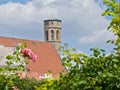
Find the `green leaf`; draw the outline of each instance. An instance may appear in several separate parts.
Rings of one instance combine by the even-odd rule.
[[[81,84],[86,84],[88,82],[86,80],[82,80],[77,83]]]
[[[111,73],[108,72],[106,73],[108,77],[112,77],[115,76]]]
[[[5,63],[9,66],[13,64],[12,61],[8,61]]]
[[[9,59],[8,60],[15,58],[11,55],[9,55],[5,57],[7,58],[5,59]]]
[[[117,63],[119,60],[117,59],[112,59],[112,61]]]
[[[102,16],[104,16],[108,14],[109,9],[105,10],[102,14]]]
[[[120,21],[119,17],[115,17],[117,18],[112,18],[112,22],[115,23],[120,22]]]
[[[115,64],[112,66],[116,69],[118,69],[118,68],[117,64]]]
[[[103,4],[107,4],[109,1],[110,0],[104,0]]]

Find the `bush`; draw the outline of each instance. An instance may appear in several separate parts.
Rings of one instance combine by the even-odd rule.
[[[15,82],[15,87],[16,85],[18,89],[21,90],[35,90],[36,85],[37,86],[40,86],[41,85],[41,81],[39,81],[33,78],[27,78],[27,77],[23,79],[16,79]]]

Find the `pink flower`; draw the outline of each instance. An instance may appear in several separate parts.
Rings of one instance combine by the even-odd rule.
[[[31,49],[26,48],[22,50],[21,49],[21,53],[22,53],[24,57],[27,57],[33,60],[34,63],[36,61],[38,56],[34,54],[33,53]]]
[[[31,52],[29,52],[28,55],[31,60],[33,57],[33,53]]]
[[[31,49],[26,48],[24,49],[20,52],[24,55],[31,53],[32,53]]]
[[[32,58],[33,62],[35,62],[37,60],[38,56],[34,54]]]

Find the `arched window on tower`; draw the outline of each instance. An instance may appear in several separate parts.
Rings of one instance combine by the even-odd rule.
[[[60,33],[57,29],[56,35],[56,39],[59,40],[60,38],[59,39],[60,35]]]
[[[48,40],[48,31],[46,31],[46,40]]]
[[[51,30],[51,39],[54,40],[54,32],[55,31]]]

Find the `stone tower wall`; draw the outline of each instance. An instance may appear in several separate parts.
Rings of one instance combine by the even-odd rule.
[[[61,20],[53,19],[49,20],[44,20],[44,41],[47,42],[52,43],[54,47],[58,53],[58,54],[62,53],[60,52],[61,42]]]

